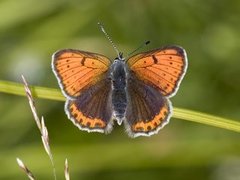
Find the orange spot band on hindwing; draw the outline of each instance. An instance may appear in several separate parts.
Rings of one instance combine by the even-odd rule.
[[[151,120],[145,122],[144,120],[140,120],[140,121],[133,125],[132,126],[132,131],[135,133],[148,133],[154,131],[160,126],[161,126],[164,121],[166,120],[169,114],[169,108],[167,104],[166,104],[155,117]]]
[[[106,127],[106,123],[102,120],[97,118],[92,118],[84,116],[82,112],[78,110],[78,109],[74,103],[73,103],[69,105],[69,110],[70,114],[77,124],[79,124],[82,128],[97,129],[104,129]]]

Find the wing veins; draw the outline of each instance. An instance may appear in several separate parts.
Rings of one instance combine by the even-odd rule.
[[[80,67],[74,67],[69,69],[68,69],[64,71],[61,71],[61,74],[65,73],[74,69],[78,68]],[[81,68],[85,68],[82,70],[91,69],[93,68],[88,68],[84,66],[80,66]],[[77,74],[79,72],[78,70]],[[68,77],[73,77],[71,76],[70,76]],[[77,73],[73,74],[74,75]],[[59,72],[59,71],[58,70],[58,72]]]
[[[140,99],[139,98],[135,98],[135,101],[137,108],[138,113],[137,111],[138,119],[142,119],[143,115],[142,117],[142,110],[143,110],[140,105],[140,101],[139,103]],[[138,93],[134,93],[136,94],[134,95],[139,97],[139,94]]]
[[[90,68],[85,69],[83,70],[90,70],[90,71],[85,72],[82,76],[78,78],[77,80],[79,80],[79,78],[81,78],[85,76],[87,74],[93,71],[95,69],[91,69],[91,71]],[[80,73],[78,72],[77,72],[75,73],[70,76],[69,76],[66,78],[64,78],[66,79],[62,78],[63,79],[65,80],[64,81],[70,80],[69,79],[78,74]],[[76,81],[75,80],[75,82],[76,82]]]
[[[177,70],[181,70],[183,68],[178,69],[174,67],[167,65],[159,63],[155,64],[153,64],[142,67],[136,67],[135,69],[145,68],[149,67],[153,67],[155,65],[160,65],[172,68]]]
[[[55,63],[56,67],[60,68],[59,67],[65,66],[71,64],[79,63],[79,66],[82,67],[84,65],[80,65],[82,64],[78,61],[70,61],[66,63],[56,64]]]
[[[132,106],[131,112],[132,110],[131,116],[137,116],[139,120],[139,118],[137,113],[138,111],[138,107],[136,102],[136,98],[131,98]],[[132,107],[137,107],[135,108]]]
[[[142,111],[144,107],[145,109],[147,113],[146,112],[147,116],[150,114],[149,107],[148,109],[145,99],[144,101],[144,97],[143,97],[138,94],[136,89],[134,88],[133,87],[133,91],[135,91],[135,94],[139,97],[141,97],[137,99],[140,99],[141,102],[139,103],[141,103],[145,106],[142,108],[141,107]],[[142,120],[144,120],[143,117]]]
[[[166,81],[167,82],[172,83],[167,80],[166,79],[160,76],[156,73],[155,72],[147,68],[141,68],[141,69],[146,69],[157,76],[159,78]],[[150,76],[149,78],[151,78]],[[176,78],[178,78],[176,77]],[[140,69],[140,68],[139,68]],[[175,77],[175,76],[174,77]]]
[[[182,70],[182,68],[179,68],[179,69],[171,66],[159,63],[160,64],[156,64],[159,65],[164,66],[175,69],[176,70]],[[156,67],[156,66],[155,65],[155,67]]]
[[[61,60],[59,61],[70,59],[68,58],[75,59],[82,59],[83,57],[84,56],[79,57],[75,57],[67,56],[69,57],[63,56],[65,57],[59,57],[55,58],[55,62],[57,59],[57,61]]]
[[[163,54],[154,53],[150,55],[163,56],[169,55],[172,56],[183,57],[181,55],[177,54],[166,54],[168,53],[164,54]]]
[[[149,78],[147,79],[146,80],[148,81],[156,87],[157,85],[154,84],[150,81],[148,80],[153,78],[150,76],[146,76],[146,75],[145,76]],[[167,94],[169,93],[163,89],[165,88],[161,86],[161,91],[163,91]],[[160,77],[160,79],[164,79],[162,78]],[[141,68],[144,69],[146,68]],[[151,70],[151,72],[152,72],[152,71]]]
[[[85,77],[85,75],[91,72],[90,70],[89,72],[88,72],[79,78],[77,79],[72,83],[67,86],[72,86],[72,85],[80,80]],[[91,77],[86,80],[85,81],[85,82],[89,80],[89,79],[93,77],[89,76]],[[92,71],[93,71],[93,70],[92,69]],[[89,83],[88,82],[88,84],[89,84]],[[86,83],[86,85],[87,85],[87,84]]]
[[[166,56],[166,55],[179,57],[182,58],[183,56],[176,54],[159,54],[155,52],[156,53],[150,53],[146,55],[142,54],[138,55],[140,56],[135,59],[132,60],[135,60],[131,63],[130,63],[132,67],[138,60],[139,60],[143,58],[148,58],[149,56],[149,58],[154,55],[155,56],[157,57],[162,56]],[[131,60],[131,58],[129,59],[126,61]],[[164,60],[168,60],[170,59],[166,59]],[[135,56],[131,57],[134,58],[134,57]],[[175,61],[174,61],[172,62],[177,62]]]
[[[96,106],[95,110],[96,108],[95,115],[96,118],[96,114],[99,114],[101,110],[101,107],[103,107],[103,102],[104,98],[108,98],[106,97],[108,92],[106,89],[105,89],[102,95],[101,93],[98,100],[97,108]]]
[[[172,76],[176,78],[177,80],[178,78],[178,76],[176,76],[167,72],[168,71],[163,70],[153,66],[150,67],[152,68],[157,69],[163,71],[163,72]],[[158,74],[153,71],[149,69],[149,67],[145,68],[152,72],[156,74]]]
[[[55,62],[60,61],[64,60],[64,61],[68,59],[71,61],[68,62],[72,61],[70,59],[74,59],[75,62],[77,58],[78,60],[79,58],[80,63],[81,61],[84,57],[87,59],[90,59],[96,61],[98,61],[107,66],[109,65],[106,63],[107,62],[102,59],[104,58],[95,57],[85,56],[77,57],[72,57],[68,56],[70,57],[61,57],[63,58],[58,57],[57,60],[56,58],[54,62],[57,63]],[[109,59],[105,57],[105,60],[106,58],[109,62]]]
[[[173,60],[174,59],[161,59],[163,58],[159,59],[156,57],[159,61],[165,60],[163,61],[173,62],[179,64],[183,64],[181,62]],[[155,63],[158,64],[160,63]]]
[[[173,83],[164,78],[165,77],[158,76],[159,78],[168,83],[173,84]],[[148,70],[157,75],[155,72],[149,69]],[[178,79],[177,77],[176,79]],[[165,72],[165,71],[164,70],[164,72]],[[174,77],[175,77],[175,76],[174,75]],[[173,85],[173,87],[174,87],[174,86]]]

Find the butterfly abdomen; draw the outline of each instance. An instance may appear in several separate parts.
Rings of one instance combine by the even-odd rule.
[[[126,85],[126,75],[125,64],[120,60],[115,60],[115,61],[112,65],[111,69],[112,91],[112,101],[114,112],[114,114],[120,125],[123,117],[124,118],[126,110],[127,104]]]

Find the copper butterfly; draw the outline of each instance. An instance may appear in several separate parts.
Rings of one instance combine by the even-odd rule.
[[[65,111],[68,117],[79,129],[92,132],[110,133],[113,127],[114,119],[120,125],[124,123],[127,132],[131,137],[144,136],[149,136],[156,133],[169,122],[172,112],[172,106],[169,98],[175,95],[187,69],[187,56],[185,50],[178,46],[169,46],[137,54],[127,59],[123,58],[123,54],[119,53],[117,58],[111,60],[103,55],[89,52],[71,49],[66,49],[58,51],[52,56],[52,68],[63,93],[66,98]]]

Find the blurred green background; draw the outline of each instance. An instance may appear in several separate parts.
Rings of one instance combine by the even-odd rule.
[[[171,99],[174,106],[200,111],[237,120],[240,120],[240,20],[240,0],[211,0],[207,1],[195,0],[141,0],[105,0],[80,1],[58,0],[0,0],[0,49],[1,55],[0,80],[7,80],[21,83],[20,77],[22,73],[31,85],[59,88],[55,77],[51,69],[51,55],[59,49],[68,48],[74,48],[103,54],[114,59],[116,55],[111,45],[99,29],[97,22],[102,22],[118,48],[126,55],[148,39],[151,43],[143,51],[171,44],[176,44],[185,48],[187,52],[189,61],[189,68],[177,95]],[[225,180],[240,179],[240,134],[222,129],[172,118],[170,123],[156,135],[149,138],[144,137],[133,139],[129,138],[124,131],[124,127],[115,124],[114,130],[108,135],[80,131],[67,118],[64,112],[64,102],[50,100],[36,99],[36,105],[39,114],[44,116],[49,131],[51,148],[53,153],[58,179],[64,179],[63,169],[65,158],[68,158],[72,179],[171,179],[194,179]],[[16,157],[21,158],[38,179],[53,179],[51,165],[42,145],[39,132],[32,117],[26,97],[11,95],[0,93],[0,179],[26,179],[25,175],[17,166]]]

